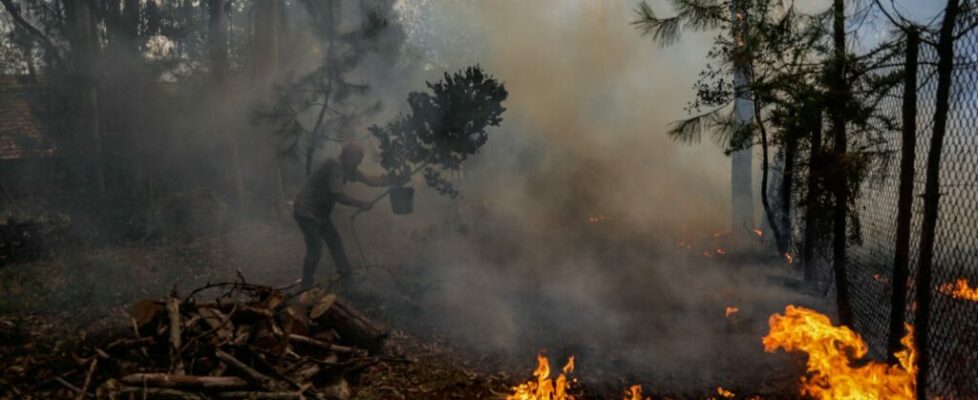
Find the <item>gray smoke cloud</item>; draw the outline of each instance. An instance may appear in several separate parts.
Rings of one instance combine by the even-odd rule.
[[[423,187],[417,194],[414,215],[394,217],[382,208],[358,220],[356,227],[367,253],[367,263],[387,266],[389,273],[370,273],[369,285],[419,309],[405,306],[400,316],[475,351],[504,355],[526,369],[537,350],[547,349],[557,358],[576,353],[583,374],[599,379],[628,374],[661,390],[708,390],[743,379],[772,360],[761,354],[760,338],[766,330],[766,317],[788,302],[805,302],[764,280],[770,269],[707,258],[697,250],[677,249],[676,242],[685,235],[708,238],[729,226],[729,159],[709,140],[691,147],[674,142],[665,134],[669,123],[686,115],[682,107],[693,95],[691,87],[704,63],[711,35],[690,33],[679,46],[661,48],[632,27],[635,3],[615,1],[513,1],[469,2],[404,0],[397,5],[409,39],[425,60],[415,80],[437,79],[443,71],[478,63],[505,83],[510,94],[502,126],[493,131],[484,149],[468,163],[457,181],[464,198],[448,200]],[[724,305],[739,305],[743,320],[735,324],[724,317]],[[424,289],[404,290],[405,280]]]

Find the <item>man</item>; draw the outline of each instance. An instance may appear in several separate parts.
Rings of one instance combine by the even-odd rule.
[[[304,258],[301,284],[302,288],[309,288],[314,284],[315,273],[322,251],[322,241],[326,242],[342,282],[348,280],[351,272],[351,265],[345,253],[340,236],[331,220],[330,215],[336,203],[357,208],[362,211],[367,211],[373,206],[370,202],[354,198],[342,192],[344,183],[350,181],[358,182],[371,186],[390,186],[399,182],[391,176],[367,176],[357,169],[363,158],[364,150],[360,145],[353,143],[344,144],[338,159],[328,159],[312,173],[295,198],[293,205],[295,218],[304,237],[306,246],[306,253]]]

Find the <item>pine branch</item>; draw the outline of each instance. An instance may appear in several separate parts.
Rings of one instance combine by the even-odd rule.
[[[693,116],[689,118],[672,123],[667,133],[673,140],[688,144],[701,142],[703,131],[708,130],[715,134],[715,139],[719,142],[723,142],[732,135],[732,124],[729,111],[723,112],[729,108],[729,104],[727,104],[704,113]]]
[[[730,20],[726,16],[724,7],[715,0],[673,0],[672,3],[677,12],[676,16],[668,18],[659,18],[644,0],[636,9],[637,19],[630,23],[645,36],[649,36],[663,47],[676,43],[680,37],[681,28],[690,29],[696,31],[704,31],[717,28]]]

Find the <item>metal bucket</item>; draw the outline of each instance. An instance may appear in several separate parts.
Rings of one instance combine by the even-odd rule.
[[[393,213],[399,215],[410,214],[413,210],[413,197],[414,191],[413,187],[396,187],[390,189],[390,200]]]

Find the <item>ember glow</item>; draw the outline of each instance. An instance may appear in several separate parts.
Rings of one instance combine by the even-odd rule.
[[[793,264],[794,258],[794,256],[790,253],[785,253],[784,255],[786,260],[788,263],[789,264]]]
[[[938,291],[943,294],[950,296],[956,299],[978,302],[978,287],[971,287],[967,279],[959,278],[953,283],[946,283],[939,286]]]
[[[784,315],[776,314],[769,318],[770,333],[762,339],[765,351],[773,352],[780,348],[789,351],[800,351],[808,354],[807,366],[808,376],[801,379],[801,394],[824,400],[861,399],[914,399],[916,380],[916,351],[913,344],[913,329],[907,324],[907,334],[900,342],[906,347],[895,354],[900,365],[892,366],[876,361],[862,362],[868,351],[867,346],[857,334],[847,327],[834,327],[828,317],[815,311],[801,307],[787,306]]]
[[[567,377],[574,369],[574,356],[570,357],[567,363],[555,380],[550,378],[550,371],[549,360],[544,355],[538,355],[538,366],[532,375],[537,379],[519,385],[513,388],[513,394],[507,396],[506,400],[575,400],[575,397],[567,393],[570,386]]]
[[[730,317],[735,314],[739,312],[739,308],[734,306],[727,306],[725,310],[725,316],[729,318]]]
[[[717,393],[723,398],[731,398],[736,397],[734,393],[721,387],[717,387]]]

